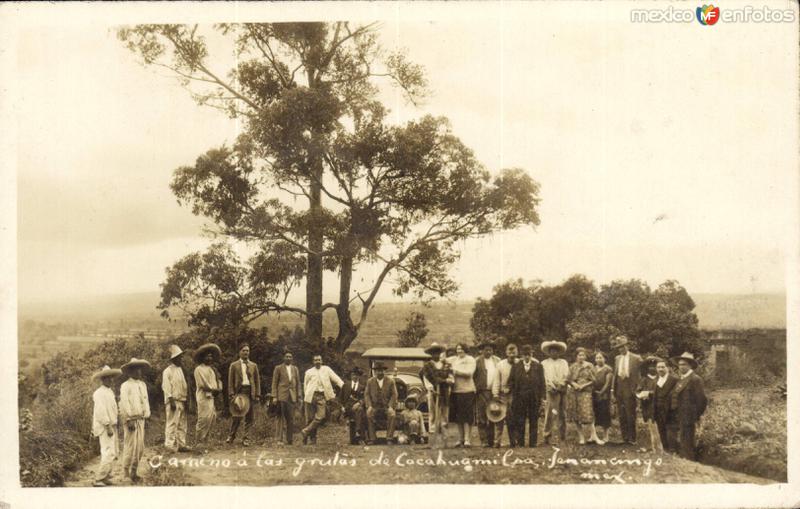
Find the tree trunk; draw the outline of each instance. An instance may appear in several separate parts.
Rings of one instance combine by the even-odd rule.
[[[352,257],[343,257],[341,265],[339,297],[337,309],[338,327],[338,332],[336,340],[336,349],[341,355],[347,350],[357,336],[358,331],[353,322],[351,317],[349,304],[353,265],[353,261]]]
[[[322,314],[321,310],[323,293],[323,269],[321,253],[323,249],[323,233],[319,220],[321,213],[321,185],[323,173],[322,161],[320,155],[314,154],[311,163],[311,170],[313,174],[310,184],[310,205],[311,219],[308,232],[308,247],[310,252],[307,257],[306,314],[306,334],[309,339],[318,341],[322,339]]]

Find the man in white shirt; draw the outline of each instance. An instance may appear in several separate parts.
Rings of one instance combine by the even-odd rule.
[[[304,373],[304,387],[303,387],[307,426],[300,431],[305,445],[310,438],[312,444],[316,444],[317,431],[326,415],[326,407],[327,401],[335,399],[336,395],[333,389],[333,383],[340,389],[344,384],[343,380],[330,368],[322,364],[322,356],[318,354],[313,357],[313,366]]]
[[[243,446],[247,447],[249,443],[248,437],[254,421],[254,414],[255,402],[260,402],[261,393],[260,378],[260,371],[257,364],[249,360],[250,347],[246,342],[239,346],[239,359],[230,364],[228,375],[228,393],[230,402],[234,402],[234,398],[239,397],[250,399],[244,417],[233,416],[231,420],[231,426],[226,443],[232,443],[241,424],[244,419],[244,427],[242,441]]]
[[[150,367],[150,363],[142,359],[132,358],[129,362],[122,366],[122,372],[130,377],[121,386],[119,407],[120,417],[124,425],[123,454],[123,468],[125,475],[129,477],[131,481],[135,483],[139,481],[138,466],[144,451],[145,421],[150,418],[150,408],[147,387],[142,378],[143,369]]]
[[[214,403],[215,396],[221,392],[223,387],[220,375],[213,365],[221,357],[221,350],[216,344],[208,343],[199,347],[194,354],[195,361],[197,365],[194,371],[194,375],[196,390],[195,395],[197,404],[196,445],[205,448],[207,438],[216,420],[216,411]]]
[[[170,363],[162,373],[162,387],[166,409],[165,426],[165,437],[164,446],[175,452],[188,452],[191,450],[186,445],[187,421],[187,411],[186,407],[188,395],[187,385],[181,365],[184,352],[176,345],[170,345]]]
[[[546,390],[546,410],[544,428],[544,437],[545,443],[550,443],[554,429],[558,431],[560,441],[564,442],[566,434],[566,422],[564,412],[565,403],[564,398],[566,390],[566,383],[569,373],[569,367],[567,361],[559,357],[566,352],[567,343],[556,341],[544,341],[541,346],[542,351],[549,357],[541,362],[544,374]]]
[[[611,347],[619,352],[615,359],[614,374],[612,381],[611,396],[616,399],[621,434],[625,442],[632,445],[636,444],[636,392],[640,379],[640,368],[643,361],[641,357],[629,350],[629,339],[621,334],[612,341]]]
[[[492,390],[493,386],[498,379],[498,364],[501,360],[494,355],[493,343],[486,341],[482,341],[478,346],[481,351],[481,353],[476,362],[476,367],[473,377],[476,390],[476,424],[478,428],[481,444],[485,447],[493,447],[495,439],[495,424],[489,421],[486,411],[488,405],[493,398]]]
[[[113,462],[118,456],[117,422],[118,416],[118,409],[115,396],[112,388],[115,378],[121,374],[121,370],[112,368],[105,366],[91,377],[93,381],[100,380],[101,384],[93,394],[93,405],[92,434],[99,439],[101,458],[100,465],[93,483],[94,487],[101,487],[113,484],[111,478]]]

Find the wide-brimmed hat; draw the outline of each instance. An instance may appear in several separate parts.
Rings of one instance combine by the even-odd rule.
[[[697,367],[698,363],[693,354],[689,352],[685,352],[680,355],[672,358],[673,362],[677,365],[679,360],[686,360],[691,365],[693,369]]]
[[[384,370],[388,369],[386,365],[381,361],[376,361],[372,366],[372,370]]]
[[[431,345],[426,348],[425,348],[424,352],[430,355],[440,354],[443,351],[445,351],[445,346],[441,345],[434,341]]]
[[[619,335],[612,339],[611,344],[611,348],[613,349],[617,349],[623,346],[629,345],[629,341],[626,335]]]
[[[146,360],[142,359],[138,359],[133,356],[130,361],[122,366],[121,367],[122,372],[126,372],[128,370],[132,368],[138,367],[143,368],[147,368],[151,367],[150,363]]]
[[[349,374],[353,375],[351,374],[363,375],[364,372],[363,371],[360,367],[356,366],[349,371]]]
[[[498,398],[494,398],[486,405],[486,414],[487,418],[490,422],[495,423],[502,421],[506,417],[507,409],[507,405],[503,401]]]
[[[418,403],[418,396],[415,394],[409,394],[405,399],[405,403],[412,401],[415,403]]]
[[[250,399],[247,395],[239,393],[231,400],[230,409],[231,415],[234,417],[241,417],[247,414],[250,408]]]
[[[111,368],[107,365],[104,365],[101,369],[93,374],[91,378],[93,382],[98,379],[109,377],[114,377],[119,376],[123,373],[121,369]]]
[[[181,348],[177,345],[171,344],[173,345],[169,345],[169,349],[170,359],[171,360],[179,356],[184,354],[185,352],[181,350]]]
[[[219,346],[213,343],[206,343],[197,348],[194,352],[193,357],[196,360],[202,359],[206,353],[210,351],[214,353],[218,360],[221,356],[222,352]]]
[[[566,343],[559,341],[544,341],[541,345],[541,349],[543,353],[548,353],[550,349],[554,347],[559,349],[561,353],[566,352],[567,348]]]

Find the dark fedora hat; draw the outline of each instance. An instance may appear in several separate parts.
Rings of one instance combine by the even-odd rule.
[[[352,374],[363,375],[364,371],[359,367],[358,366],[354,366],[349,372],[349,374]]]
[[[384,370],[388,369],[386,365],[381,361],[376,361],[372,366],[372,370]]]

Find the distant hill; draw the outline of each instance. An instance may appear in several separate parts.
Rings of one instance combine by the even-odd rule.
[[[155,307],[160,297],[156,292],[90,297],[68,301],[25,304],[21,302],[19,309],[20,320],[31,320],[47,322],[111,322],[119,320],[149,322],[156,324],[166,324]],[[377,303],[371,311],[361,335],[371,345],[392,344],[396,337],[396,332],[404,326],[404,321],[410,311],[416,310],[426,314],[431,340],[452,342],[472,339],[469,323],[473,301],[457,301],[435,303],[428,307],[411,303],[393,302]],[[784,294],[694,294],[697,315],[702,329],[786,328],[786,298]],[[303,323],[301,318],[290,314],[284,314],[278,317],[270,317],[258,323],[276,331],[284,327],[292,328]],[[324,331],[325,335],[335,335],[336,326],[334,313],[326,313]]]

